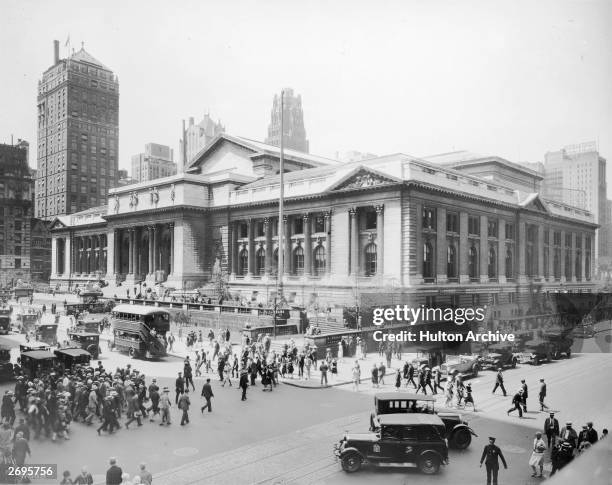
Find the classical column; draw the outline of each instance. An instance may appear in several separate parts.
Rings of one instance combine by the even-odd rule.
[[[170,274],[174,274],[174,267],[175,269],[174,260],[174,253],[175,255],[174,246],[174,241],[175,237],[174,234],[174,230],[175,224],[171,222],[171,223],[168,224],[170,237],[170,254],[169,258],[170,266]]]
[[[311,223],[310,216],[306,213],[303,217],[304,245],[304,276],[310,277],[312,273],[312,252],[311,227]]]
[[[576,270],[575,272],[576,264],[576,233],[571,232],[571,237],[572,247],[571,252],[571,281],[574,282],[576,281]]]
[[[159,268],[159,231],[155,224],[153,227],[153,273],[155,273]]]
[[[555,251],[554,242],[554,232],[552,228],[548,228],[547,230],[549,234],[549,240],[548,269],[548,273],[549,274],[545,275],[548,281],[553,282],[555,281],[554,272],[554,255]]]
[[[147,231],[148,229],[148,272],[150,276],[155,274],[153,269],[154,263],[154,234],[155,230],[154,226],[148,226]]]
[[[325,271],[328,276],[331,272],[331,211],[327,211],[324,215],[324,219],[326,238],[326,264]]]
[[[565,262],[566,252],[565,237],[566,233],[563,229],[561,232],[561,239],[560,244],[561,242],[560,249],[561,247],[560,256],[560,260],[561,258],[560,265],[561,275],[560,279],[561,283],[566,281],[566,267]]]
[[[255,252],[254,229],[255,224],[254,219],[248,219],[247,222],[248,249],[248,269],[247,276],[252,277],[255,272]]]
[[[114,274],[121,274],[121,236],[122,234],[120,230],[116,229],[114,231],[114,245],[115,251],[113,259],[114,265]]]
[[[486,283],[489,281],[488,270],[489,254],[488,231],[488,217],[481,214],[480,219],[480,238],[479,253],[480,259],[479,263],[480,269],[480,282]]]
[[[86,254],[85,262],[86,260],[85,269],[85,273],[90,275],[92,266],[91,260],[92,258],[92,237],[90,236],[85,237],[86,251],[85,256]]]
[[[64,271],[64,275],[69,276],[72,271],[72,258],[71,237],[67,236],[65,239],[65,248],[64,267],[65,265]]]
[[[57,251],[58,245],[57,243],[58,239],[57,237],[53,237],[52,239],[51,254],[51,261],[52,265],[51,270],[51,274],[54,275],[58,274],[59,269],[58,266],[58,255]]]
[[[378,276],[384,277],[384,212],[384,205],[379,205],[375,207],[377,215],[377,227],[376,225],[377,233],[376,239],[377,255],[377,270]]]
[[[284,241],[284,245],[283,249],[284,251],[284,271],[285,275],[292,275],[292,246],[290,232],[290,224],[291,222],[288,216],[284,216],[284,225],[283,227],[284,231],[284,235],[283,237]]]
[[[237,242],[238,230],[237,223],[231,220],[228,225],[230,234],[229,236],[230,246],[229,250],[231,261],[231,275],[234,276],[238,273],[238,252],[237,250],[238,246]]]
[[[586,236],[583,232],[578,236],[581,237],[582,242],[581,246],[582,250],[581,255],[581,266],[582,268],[581,281],[585,282],[587,281],[586,274],[587,276],[586,265],[586,254],[587,250],[586,243]]]
[[[498,283],[506,283],[506,270],[505,266],[506,246],[505,239],[506,241],[505,221],[502,219],[498,219],[498,234],[497,257],[497,267]]]
[[[459,255],[459,282],[464,283],[469,282],[468,259],[469,244],[468,237],[468,216],[467,212],[460,212],[459,218],[460,220],[459,234],[460,234],[458,251]],[[420,228],[420,221],[418,225]]]
[[[350,274],[354,275],[358,275],[359,269],[359,238],[358,227],[357,212],[355,208],[349,209],[350,223],[350,269]]]
[[[271,274],[273,257],[272,226],[273,222],[269,216],[264,219],[265,245],[265,255],[264,276],[268,278]]]
[[[518,283],[523,282],[524,284],[527,280],[526,275],[526,224],[523,220],[519,220],[518,227],[518,252],[517,256],[518,260]]]
[[[538,247],[537,248],[537,264],[538,272],[537,274],[540,281],[545,281],[544,266],[544,231],[548,230],[544,226],[540,225],[537,228],[538,233],[537,240]]]
[[[128,229],[129,233],[129,239],[128,262],[128,273],[133,275],[134,271],[134,262],[133,260],[134,252],[133,248],[135,240],[134,235],[134,230],[135,229],[132,228]]]

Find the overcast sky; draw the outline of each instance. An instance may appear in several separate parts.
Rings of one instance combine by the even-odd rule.
[[[199,120],[206,111],[224,124],[229,133],[262,140],[266,137],[273,95],[286,85],[302,95],[306,129],[312,153],[326,156],[352,149],[383,155],[398,152],[421,156],[463,149],[502,156],[514,161],[541,161],[545,152],[567,145],[596,139],[602,155],[612,161],[612,1],[493,1],[489,0],[437,1],[282,0],[256,1],[110,1],[96,2],[3,0],[0,9],[0,47],[2,66],[0,81],[0,141],[9,142],[11,134],[36,144],[36,99],[38,79],[53,62],[53,39],[61,40],[63,58],[69,53],[64,44],[68,36],[77,51],[84,41],[86,50],[120,76],[120,167],[128,168],[130,157],[151,141],[178,148],[182,119],[192,116]]]

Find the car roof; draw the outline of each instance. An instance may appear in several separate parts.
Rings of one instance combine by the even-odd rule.
[[[384,425],[415,425],[419,424],[424,425],[437,425],[444,426],[444,423],[440,417],[434,414],[408,413],[396,413],[394,414],[389,414],[381,415],[377,417],[379,424]]]
[[[383,392],[375,394],[375,399],[380,400],[408,400],[429,401],[433,401],[437,400],[432,396],[428,395],[419,395],[414,393],[404,392]]]
[[[166,310],[158,307],[141,305],[122,304],[115,306],[112,310],[112,314],[118,313],[122,313],[142,315],[163,314],[168,314],[170,313]]]
[[[46,359],[55,357],[56,356],[49,351],[36,350],[32,350],[34,351],[30,351],[24,352],[23,351],[22,356],[26,356],[33,359],[38,360]]]
[[[68,332],[69,335],[89,336],[95,336],[99,337],[99,334],[97,333],[91,332],[87,332],[71,331],[73,332]]]
[[[66,348],[62,349],[59,349],[54,351],[55,355],[64,354],[72,356],[78,356],[85,355],[90,356],[89,352],[85,350],[78,348]]]

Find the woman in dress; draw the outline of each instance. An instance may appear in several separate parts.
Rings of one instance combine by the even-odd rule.
[[[338,372],[338,364],[337,359],[334,358],[331,363],[331,367],[330,365],[331,371],[331,381],[334,382],[336,381]]]
[[[343,359],[343,349],[344,339],[342,338],[338,345],[338,360]]]
[[[352,370],[353,390],[357,392],[360,381],[360,377],[361,373],[359,364],[357,360],[355,362],[354,368],[353,366]]]
[[[397,393],[400,389],[402,381],[402,377],[400,369],[398,368],[396,372],[395,381],[395,385]]]
[[[534,439],[533,446],[533,451],[529,461],[529,465],[530,465],[533,471],[532,477],[537,477],[535,476],[543,477],[543,467],[544,455],[547,448],[546,444],[542,438],[542,432],[537,432]],[[539,475],[537,475],[537,467],[539,467]]]

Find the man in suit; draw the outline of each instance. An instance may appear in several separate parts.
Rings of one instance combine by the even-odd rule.
[[[556,444],[556,440],[559,435],[559,425],[558,420],[554,417],[554,413],[551,412],[549,417],[545,420],[544,427],[544,432],[547,437],[548,444],[548,448],[552,450],[551,445],[551,441],[553,446]]]
[[[109,460],[110,466],[106,473],[106,485],[120,485],[122,482],[122,470],[117,464],[116,458],[112,457]]]
[[[504,397],[507,396],[507,393],[503,383],[504,381],[502,372],[502,368],[498,368],[498,372],[496,378],[496,382],[492,392],[494,394],[498,387],[500,387],[503,393]]]
[[[176,393],[175,400],[175,404],[178,404],[179,397],[184,393],[185,387],[185,382],[181,372],[179,372],[177,378],[175,382],[175,389]]]
[[[489,437],[489,444],[484,447],[480,462],[480,467],[482,467],[483,462],[485,462],[487,478],[487,485],[498,485],[498,479],[499,463],[498,459],[501,459],[505,469],[508,469],[506,461],[500,448],[495,445],[496,437]]]
[[[185,425],[185,424],[189,423],[189,418],[188,413],[190,405],[189,393],[189,389],[187,387],[184,392],[181,396],[179,400],[178,407],[182,410],[182,414],[181,425]]]
[[[577,432],[573,428],[571,422],[567,422],[564,428],[560,429],[560,439],[564,440],[570,444],[575,449],[577,445],[577,441],[578,437]]]
[[[203,386],[201,394],[206,400],[206,404],[205,405],[201,407],[201,411],[203,414],[204,409],[208,408],[208,412],[212,412],[211,398],[215,396],[214,395],[210,384],[210,378],[206,378],[206,382]]]
[[[522,399],[523,411],[527,413],[527,403],[528,391],[528,387],[524,379],[522,379],[521,382],[521,389],[523,390],[522,395]]]
[[[545,381],[544,383],[544,379],[540,379],[539,404],[540,402],[541,411],[543,411],[549,409],[549,408],[544,402],[547,392],[547,387]]]
[[[523,391],[521,388],[513,397],[512,401],[513,407],[508,410],[507,413],[509,416],[511,411],[518,410],[519,416],[521,419],[523,415],[522,407],[521,409],[521,405],[523,402],[523,396],[522,398]]]
[[[596,443],[598,440],[598,433],[593,428],[593,423],[588,421],[587,426],[587,441],[592,444]]]

